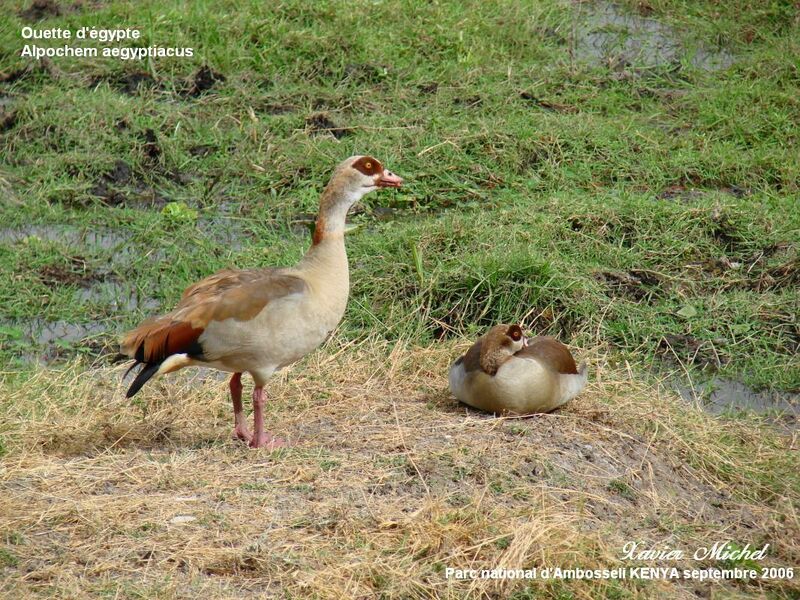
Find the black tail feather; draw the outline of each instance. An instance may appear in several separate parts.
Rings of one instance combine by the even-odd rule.
[[[138,373],[126,393],[126,398],[130,398],[134,396],[152,376],[156,373],[160,366],[160,363],[143,363],[142,369]],[[140,363],[136,362],[133,366]]]
[[[131,371],[139,365],[143,364],[138,361],[134,361],[131,365],[126,371],[122,378],[123,380],[127,378]]]

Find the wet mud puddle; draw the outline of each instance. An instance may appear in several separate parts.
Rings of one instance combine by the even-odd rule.
[[[711,47],[697,42],[689,42],[674,28],[655,19],[630,12],[610,2],[589,3],[576,6],[576,21],[574,27],[574,49],[576,58],[588,62],[624,66],[632,65],[647,68],[676,66],[685,61],[700,69],[712,71],[727,68],[735,62],[734,56],[724,49]]]
[[[0,319],[0,346],[24,363],[45,363],[72,356],[77,352],[98,355],[111,353],[109,342],[114,336],[113,325],[102,319],[77,322],[62,319],[53,321],[38,317],[18,320]],[[145,297],[118,280],[112,270],[91,268],[83,257],[76,254],[69,265],[46,265],[38,270],[38,276],[53,292],[70,294],[75,305],[86,306],[87,313],[119,311],[129,311],[139,308],[154,310],[160,305],[156,299]],[[87,229],[75,226],[56,225],[31,225],[14,228],[0,229],[0,244],[11,246],[28,243],[32,239],[64,245],[80,254],[112,253],[116,266],[128,264],[135,255],[130,233],[108,228]]]
[[[109,317],[90,320],[49,320],[38,317],[15,320],[0,317],[0,348],[25,363],[46,363],[82,353],[94,356],[115,354],[118,329],[114,316],[139,310],[151,315],[159,310],[161,303],[115,273],[123,272],[142,258],[142,250],[134,241],[132,232],[110,228],[88,228],[63,224],[52,224],[0,229],[0,244],[12,247],[35,240],[66,246],[75,264],[64,266],[48,265],[38,270],[39,278],[51,289],[51,293],[71,294],[71,302],[87,315],[105,314]],[[246,235],[242,233],[237,220],[224,212],[219,216],[198,218],[197,232],[233,250],[241,249]],[[148,257],[152,260],[163,259],[164,250],[149,250]],[[104,267],[96,256],[111,255],[110,263]],[[87,260],[84,256],[96,257]]]
[[[707,381],[690,383],[683,379],[668,380],[667,385],[677,391],[684,400],[715,415],[734,416],[745,413],[754,413],[767,416],[778,427],[794,430],[800,428],[800,394],[773,390],[757,391],[741,382],[719,377],[715,377]]]

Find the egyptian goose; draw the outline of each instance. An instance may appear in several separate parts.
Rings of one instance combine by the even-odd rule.
[[[526,340],[519,325],[497,325],[491,329],[451,366],[449,374],[450,390],[461,402],[488,412],[522,414],[548,412],[562,405],[579,394],[585,387],[587,380],[586,364],[582,364],[579,369],[567,347],[552,337],[537,337]]]
[[[175,309],[164,315],[151,318],[123,336],[120,353],[136,360],[132,366],[143,365],[126,393],[130,399],[151,377],[172,372],[188,366],[205,366],[232,373],[230,389],[234,412],[234,437],[247,442],[252,448],[284,446],[283,441],[270,435],[264,430],[263,414],[266,397],[263,387],[274,372],[295,362],[319,346],[331,333],[343,317],[349,293],[349,272],[344,240],[345,218],[350,207],[363,196],[382,187],[400,187],[402,179],[384,168],[378,160],[368,156],[353,156],[339,164],[322,195],[312,245],[298,265],[290,268],[228,269],[216,273],[187,288]],[[245,371],[253,377],[254,432],[248,431],[241,399],[242,389],[241,376]]]

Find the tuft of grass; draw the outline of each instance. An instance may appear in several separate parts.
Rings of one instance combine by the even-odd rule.
[[[624,481],[620,479],[613,479],[608,484],[608,490],[630,501],[635,501],[636,498],[634,490]]]
[[[17,567],[19,562],[17,558],[13,553],[8,550],[4,548],[0,548],[0,567],[6,568],[7,567]]]

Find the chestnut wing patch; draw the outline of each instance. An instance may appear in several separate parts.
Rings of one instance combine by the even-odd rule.
[[[530,357],[538,360],[554,371],[563,374],[577,374],[577,367],[574,359],[566,346],[554,338],[550,337],[541,336],[531,339],[528,344],[514,355],[518,357]]]
[[[466,373],[481,370],[480,358],[483,338],[480,338],[472,345],[464,356],[460,358],[464,365],[464,369]]]
[[[204,330],[203,328],[195,328],[190,323],[170,318],[170,314],[147,320],[134,330],[128,333],[121,344],[123,353],[141,363],[160,363],[172,354],[185,353],[194,356],[202,356],[202,349],[197,340]]]

